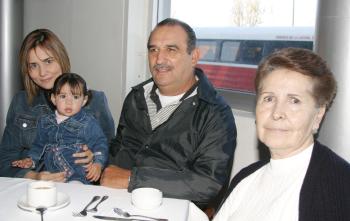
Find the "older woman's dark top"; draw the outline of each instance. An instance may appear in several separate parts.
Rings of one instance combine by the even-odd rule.
[[[316,141],[310,161],[301,189],[299,203],[299,221],[350,221],[350,164],[340,157],[327,147]],[[232,180],[228,191],[224,199],[223,203],[237,185],[242,180],[269,162],[260,161],[241,170]]]

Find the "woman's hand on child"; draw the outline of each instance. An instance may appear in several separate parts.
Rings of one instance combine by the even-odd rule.
[[[26,168],[31,168],[33,164],[33,162],[31,158],[25,158],[25,159],[14,161],[13,160],[12,165],[13,167]]]
[[[75,160],[75,164],[88,164],[92,162],[94,154],[92,152],[88,147],[87,145],[82,145],[82,152],[72,154],[74,155],[72,156],[79,159]]]
[[[86,178],[90,181],[98,181],[101,175],[102,168],[101,164],[97,163],[93,163],[89,165],[86,170],[87,172]]]

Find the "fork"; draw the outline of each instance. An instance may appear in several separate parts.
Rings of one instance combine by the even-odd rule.
[[[79,212],[73,212],[73,216],[80,217],[86,216],[87,214],[87,209],[91,204],[100,199],[100,196],[94,196],[91,201],[87,204],[83,210]]]
[[[106,195],[104,196],[103,196],[99,202],[95,205],[96,206],[92,208],[87,210],[87,212],[93,212],[93,213],[97,212],[97,208],[99,205],[100,204],[107,199],[108,199],[108,196]]]

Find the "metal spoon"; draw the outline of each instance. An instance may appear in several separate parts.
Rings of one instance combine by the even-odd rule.
[[[137,217],[151,219],[155,221],[168,221],[168,219],[156,218],[147,216],[139,215],[132,215],[128,213],[129,212],[123,210],[119,208],[113,208],[113,211],[119,215],[124,217],[127,218]]]
[[[41,217],[41,221],[43,221],[43,216],[44,212],[48,209],[45,207],[39,207],[35,209],[40,213]]]

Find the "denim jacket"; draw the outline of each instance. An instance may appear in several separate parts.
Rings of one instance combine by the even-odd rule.
[[[94,154],[94,163],[99,163],[103,167],[106,165],[108,157],[108,147],[107,140],[99,124],[95,118],[82,109],[80,112],[58,124],[56,118],[55,114],[44,115],[39,121],[37,131],[37,135],[28,154],[37,166],[39,164],[39,160],[43,158],[45,163],[45,170],[51,172],[60,172],[65,171],[67,181],[76,180],[86,184],[90,183],[86,178],[86,170],[83,166],[74,163],[75,158],[72,156],[74,153],[81,152],[82,144],[86,144]]]
[[[34,98],[33,102],[30,106],[27,101],[27,96],[25,91],[20,91],[13,98],[7,114],[6,125],[0,146],[0,176],[15,177],[22,177],[30,170],[28,169],[16,168],[11,166],[11,162],[15,160],[22,159],[28,156],[28,151],[31,147],[36,136],[39,118],[46,114],[54,113],[53,109],[51,109],[43,90]],[[108,106],[107,100],[103,92],[92,91],[92,98],[88,104],[84,109],[95,117],[99,123],[108,141],[114,136],[115,130],[114,122]]]

